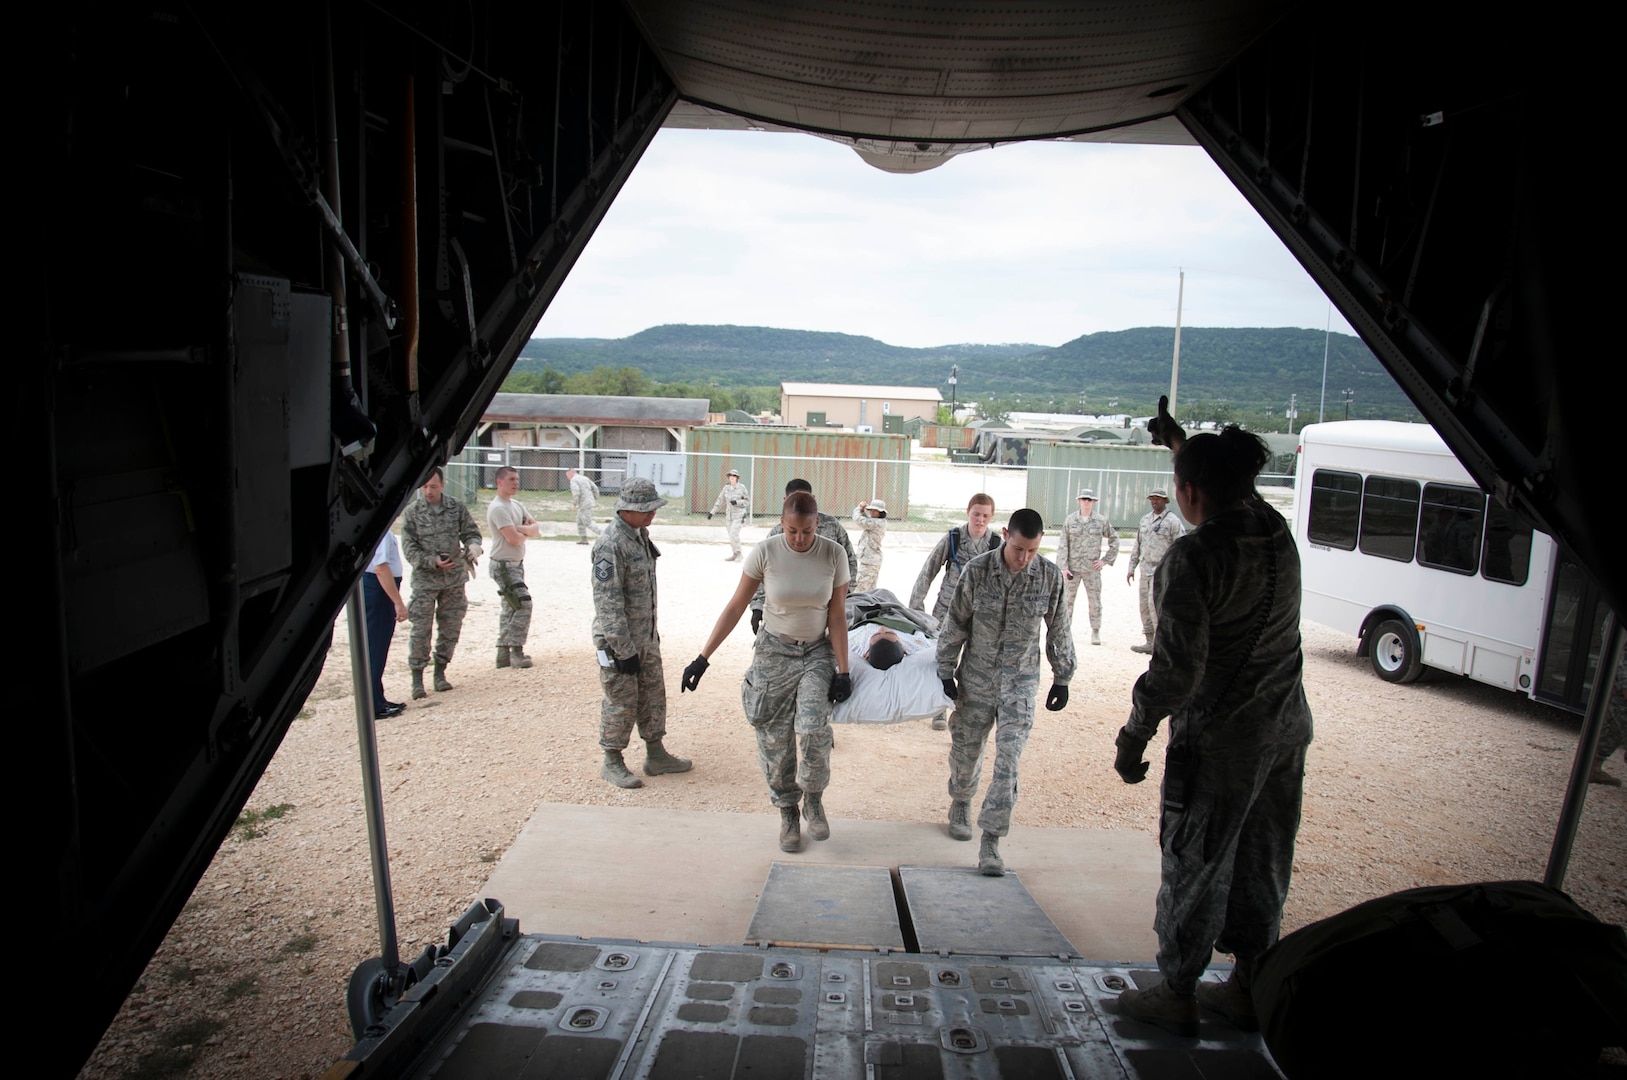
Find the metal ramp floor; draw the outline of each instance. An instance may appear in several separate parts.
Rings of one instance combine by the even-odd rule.
[[[459,1011],[448,1035],[423,1049],[405,1074],[426,1080],[746,1080],[842,1077],[866,1080],[938,1080],[942,1078],[1136,1078],[1140,1080],[1281,1080],[1260,1038],[1205,1015],[1198,1039],[1182,1039],[1116,1014],[1117,993],[1159,980],[1151,969],[1081,959],[1015,876],[990,879],[960,867],[880,866],[772,865],[749,933],[758,944],[710,947],[519,934],[513,920],[497,919],[506,938],[494,975]],[[357,1077],[368,1073],[369,1042],[363,1039],[352,1056]]]

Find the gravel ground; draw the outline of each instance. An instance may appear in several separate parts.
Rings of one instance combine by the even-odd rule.
[[[749,629],[741,626],[720,651],[699,694],[676,694],[679,670],[698,650],[738,576],[721,528],[658,527],[671,750],[696,760],[692,773],[654,779],[637,792],[615,789],[598,778],[597,687],[590,644],[589,549],[571,544],[562,524],[532,546],[526,566],[540,605],[529,648],[537,666],[525,671],[495,671],[491,660],[498,598],[487,576],[470,585],[471,607],[449,693],[433,695],[379,726],[378,739],[398,923],[405,956],[441,940],[541,802],[767,813],[769,806],[735,688],[749,661]],[[250,821],[228,838],[81,1076],[99,1078],[178,1076],[308,1077],[318,1075],[351,1046],[343,992],[352,969],[378,950],[343,618],[325,672],[249,802]],[[1345,634],[1305,624],[1306,686],[1317,723],[1285,932],[1376,896],[1414,886],[1542,876],[1577,736],[1578,718],[1490,687],[1443,676],[1400,687],[1377,680]],[[1040,710],[1026,752],[1016,826],[1155,830],[1156,782],[1128,788],[1111,772],[1112,743],[1145,658],[1127,649],[1141,637],[1133,592],[1118,569],[1106,571],[1104,647],[1090,647],[1085,617],[1071,704],[1059,715]],[[942,821],[948,734],[917,724],[842,729],[826,804],[833,818]],[[1606,921],[1627,923],[1627,788],[1592,787],[1566,886],[1578,902]],[[935,534],[890,535],[880,585],[905,596]],[[392,698],[407,696],[404,626],[393,646],[385,684]]]

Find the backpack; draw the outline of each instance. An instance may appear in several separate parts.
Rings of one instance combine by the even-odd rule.
[[[949,563],[959,568],[962,564],[958,554],[958,534],[961,527],[957,526],[948,529],[949,549]],[[998,534],[992,537],[988,551],[997,550],[1003,540]]]

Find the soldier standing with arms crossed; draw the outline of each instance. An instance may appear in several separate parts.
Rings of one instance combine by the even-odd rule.
[[[1162,489],[1154,489],[1147,497],[1152,508],[1139,522],[1136,539],[1129,563],[1127,582],[1133,585],[1138,564],[1143,568],[1139,592],[1141,617],[1145,638],[1144,644],[1131,645],[1131,651],[1148,655],[1152,652],[1157,623],[1157,613],[1153,596],[1155,572],[1171,545],[1185,533],[1185,527],[1179,519],[1168,512],[1168,493]]]
[[[496,667],[530,668],[533,660],[523,652],[532,613],[532,600],[524,579],[523,563],[526,540],[540,535],[540,528],[520,504],[512,499],[519,489],[518,471],[509,465],[498,469],[495,477],[496,495],[488,507],[488,521],[493,531],[493,550],[491,554],[490,573],[497,585],[504,605],[499,617]]]
[[[601,776],[619,788],[640,788],[643,782],[629,771],[622,757],[635,725],[647,748],[643,771],[648,776],[690,771],[693,762],[673,756],[662,746],[666,728],[666,698],[657,624],[656,560],[660,553],[648,536],[648,526],[665,500],[658,497],[652,480],[636,477],[624,482],[616,506],[616,518],[598,539],[592,552],[593,634],[604,698],[601,706],[600,743],[604,755]]]
[[[464,503],[445,493],[444,471],[436,466],[420,490],[420,496],[409,505],[402,524],[402,549],[412,569],[412,598],[407,611],[412,622],[408,656],[413,700],[427,697],[422,675],[431,658],[431,639],[437,620],[440,634],[434,650],[433,688],[439,693],[454,689],[444,676],[457,646],[468,607],[465,586],[483,552],[481,533]]]
[[[1076,661],[1061,571],[1037,554],[1043,534],[1043,521],[1035,510],[1024,508],[1011,515],[1002,547],[973,559],[963,570],[937,641],[937,669],[946,695],[958,704],[951,723],[949,836],[960,841],[972,838],[969,805],[980,781],[984,748],[991,729],[995,732],[996,756],[989,785],[977,823],[982,832],[978,869],[986,876],[1003,876],[1005,867],[998,851],[999,838],[1007,834],[1018,793],[1018,764],[1031,730],[1039,675],[1040,622],[1046,626],[1046,654],[1054,677],[1045,708],[1057,712],[1066,706]]]
[[[740,473],[732,468],[726,475],[726,482],[720,491],[712,509],[708,514],[709,521],[717,512],[726,512],[727,531],[733,554],[724,561],[738,561],[742,556],[741,529],[750,508],[750,498],[748,488],[739,482]]]
[[[596,506],[596,501],[600,494],[600,489],[590,478],[574,469],[567,469],[566,474],[569,485],[579,536],[578,545],[585,545],[589,543],[588,537],[589,533],[596,537],[602,532],[592,521],[592,513]]]
[[[1067,598],[1071,620],[1080,584],[1083,579],[1087,596],[1092,645],[1101,645],[1101,569],[1114,563],[1119,549],[1119,538],[1110,521],[1093,513],[1097,501],[1093,489],[1081,489],[1078,495],[1079,510],[1067,517],[1061,532],[1057,562],[1067,583]],[[1105,558],[1102,548],[1106,544]]]

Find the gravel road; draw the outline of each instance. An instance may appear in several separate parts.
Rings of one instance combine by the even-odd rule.
[[[444,937],[540,802],[767,813],[766,795],[736,689],[749,661],[749,629],[742,626],[721,649],[700,693],[677,695],[678,672],[697,651],[738,576],[721,529],[673,527],[660,535],[663,646],[671,696],[668,745],[697,762],[694,771],[623,792],[600,780],[587,549],[572,542],[560,535],[532,542],[527,567],[539,607],[529,648],[537,666],[527,671],[495,671],[491,659],[498,597],[485,575],[470,586],[471,608],[448,694],[435,694],[379,727],[378,740],[402,952],[409,955]],[[247,805],[262,818],[228,838],[81,1076],[99,1078],[166,1076],[308,1077],[318,1075],[351,1046],[343,990],[354,965],[378,951],[343,618],[325,672]],[[1305,624],[1306,685],[1317,724],[1285,932],[1373,897],[1413,886],[1542,876],[1579,727],[1577,718],[1493,688],[1443,676],[1399,687],[1377,680],[1344,634]],[[1066,711],[1040,712],[1023,760],[1023,792],[1013,826],[1155,830],[1156,782],[1127,788],[1112,774],[1113,739],[1145,659],[1127,648],[1141,637],[1133,592],[1117,567],[1106,572],[1104,647],[1090,647],[1086,619],[1079,615],[1081,667]],[[827,806],[834,819],[942,821],[948,735],[918,724],[842,729]],[[1606,921],[1627,923],[1627,788],[1592,787],[1566,886],[1578,902]],[[934,534],[890,535],[880,584],[905,597]],[[393,647],[385,685],[392,697],[406,698],[405,627]]]

